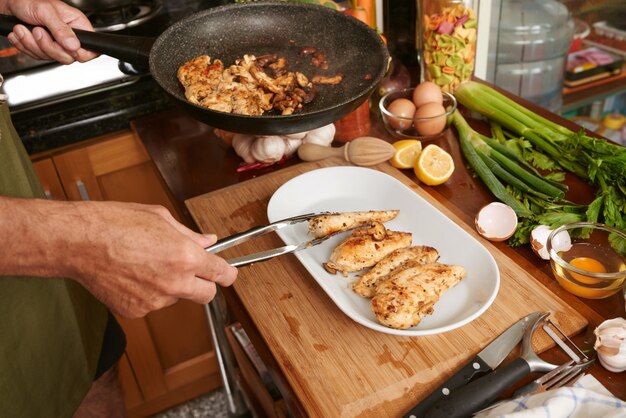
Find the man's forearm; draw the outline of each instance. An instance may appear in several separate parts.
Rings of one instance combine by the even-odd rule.
[[[4,197],[0,197],[0,275],[25,275],[43,277],[54,277],[63,276],[69,273],[69,261],[74,250],[72,246],[74,236],[79,233],[78,228],[81,222],[81,215],[75,203],[69,202],[58,202],[39,199],[21,199]]]

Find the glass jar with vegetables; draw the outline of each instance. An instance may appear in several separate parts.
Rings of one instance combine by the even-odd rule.
[[[424,81],[432,81],[439,85],[444,92],[453,93],[455,88],[462,82],[470,79],[474,70],[477,33],[478,0],[418,0],[418,28],[421,36],[419,40],[421,52],[421,73]]]

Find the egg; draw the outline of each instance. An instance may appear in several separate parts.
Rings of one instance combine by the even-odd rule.
[[[584,271],[594,273],[607,273],[606,267],[602,263],[597,260],[593,258],[587,257],[577,257],[569,261],[569,264]],[[593,278],[582,274],[576,273],[572,271],[570,273],[573,278],[582,283],[589,284],[594,284],[602,282],[602,279]]]
[[[416,86],[414,90],[412,99],[417,109],[418,108],[427,103],[434,103],[443,104],[443,97],[442,92],[439,86],[433,82],[427,81]]]
[[[475,218],[475,226],[478,233],[485,238],[491,241],[503,241],[511,237],[514,233],[517,227],[518,222],[516,212],[509,206],[500,202],[493,202],[480,209]]]
[[[420,135],[429,136],[440,134],[444,130],[446,123],[446,111],[442,104],[434,102],[430,102],[422,105],[415,111],[414,120],[415,129],[417,130]]]
[[[410,128],[412,125],[412,119],[417,109],[411,100],[404,98],[398,98],[391,102],[387,109],[391,114],[398,117],[389,116],[388,119],[389,124],[396,130],[404,130]]]

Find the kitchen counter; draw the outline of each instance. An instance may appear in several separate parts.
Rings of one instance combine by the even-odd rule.
[[[181,212],[187,217],[186,222],[192,223],[185,201],[191,198],[289,167],[300,164],[296,157],[281,166],[274,166],[260,170],[237,173],[236,169],[240,162],[233,150],[214,135],[211,128],[192,119],[175,109],[135,120],[133,126],[155,163]],[[554,280],[548,263],[537,258],[528,247],[512,248],[503,243],[491,243],[498,252],[503,254],[530,275],[542,286],[585,317],[589,323],[587,329],[574,337],[574,341],[584,350],[589,350],[594,342],[593,330],[602,320],[625,315],[623,297],[619,294],[600,300],[581,299],[563,290]],[[457,169],[451,179],[443,185],[435,187],[420,186],[420,190],[426,193],[467,228],[473,229],[474,215],[480,207],[494,199],[483,185],[468,172],[459,149],[455,131],[451,129],[434,142],[452,153]],[[268,343],[273,338],[255,325],[254,312],[242,302],[236,289],[229,288],[224,291],[229,304],[236,312],[237,319],[241,321],[260,354],[273,370],[286,397],[290,399],[297,410],[302,395],[302,388],[294,387],[286,376],[298,364],[284,363],[285,359],[275,357]],[[621,399],[626,399],[626,375],[610,373],[598,365],[594,365],[590,370],[609,390]],[[567,180],[570,187],[568,198],[580,202],[589,201],[592,195],[591,188],[569,174]],[[576,128],[573,123],[525,102],[529,108],[571,128]],[[543,353],[542,358],[556,363],[563,362],[563,351],[553,348]],[[379,119],[373,117],[372,135],[391,140],[388,134],[382,130]],[[471,121],[477,129],[488,132],[488,127],[483,123]],[[419,184],[412,172],[406,170],[404,174]],[[310,356],[319,355],[312,347]]]

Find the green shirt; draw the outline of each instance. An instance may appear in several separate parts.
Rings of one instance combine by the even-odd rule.
[[[26,277],[0,277],[0,417],[50,417],[59,418],[72,416],[92,384],[101,348],[107,317],[107,309],[77,283],[63,279],[46,279]],[[44,195],[27,154],[11,122],[7,104],[0,104],[0,195],[19,197],[43,197]]]

